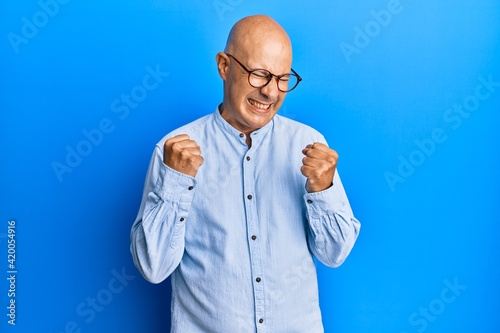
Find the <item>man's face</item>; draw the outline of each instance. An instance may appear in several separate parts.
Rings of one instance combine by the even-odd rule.
[[[247,135],[253,131],[262,127],[270,121],[282,105],[286,94],[278,89],[275,76],[266,86],[259,88],[255,88],[250,85],[248,79],[248,74],[234,59],[224,55],[218,55],[226,57],[228,65],[225,78],[224,91],[225,94],[224,99],[222,116],[234,127]],[[267,70],[276,75],[286,74],[290,72],[291,64],[291,55],[289,51],[280,44],[272,44],[263,49],[246,52],[237,49],[232,55],[238,59],[245,67],[251,70],[259,68]]]

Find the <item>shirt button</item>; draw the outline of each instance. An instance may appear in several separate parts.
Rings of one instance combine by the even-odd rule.
[[[193,186],[189,186],[188,189],[189,191],[190,189],[190,191],[194,189],[194,187]]]
[[[257,277],[256,280],[256,282],[259,282],[257,283],[261,282],[261,278],[259,277]]]
[[[242,134],[241,132],[239,135],[240,138],[243,138],[244,136],[243,132]]]
[[[261,325],[264,321],[261,317],[259,320],[259,323],[261,323]]]
[[[313,202],[310,198],[309,200],[308,198],[307,203],[311,204]]]
[[[251,158],[248,156],[246,158],[247,161],[250,161]]]
[[[252,199],[252,195],[248,195],[247,197],[250,201]]]
[[[256,240],[257,236],[256,235],[252,235],[251,238],[252,240]]]
[[[181,223],[182,222],[185,220],[182,216],[180,219]]]

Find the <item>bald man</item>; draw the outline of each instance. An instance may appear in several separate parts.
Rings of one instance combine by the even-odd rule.
[[[297,86],[301,78],[292,68],[292,47],[288,35],[278,23],[266,16],[259,15],[245,18],[236,23],[230,32],[225,51],[217,54],[216,59],[219,74],[223,81],[223,101],[214,112],[167,134],[156,146],[147,173],[141,206],[131,232],[131,250],[135,264],[143,276],[152,283],[159,283],[172,276],[171,333],[223,332],[316,333],[323,332],[314,257],[327,266],[336,267],[343,263],[350,252],[359,233],[360,225],[353,214],[336,169],[338,154],[328,147],[323,136],[314,129],[276,114],[288,93]]]

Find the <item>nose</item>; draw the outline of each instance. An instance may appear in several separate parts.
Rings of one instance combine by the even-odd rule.
[[[277,99],[280,93],[280,91],[277,84],[277,79],[273,78],[272,78],[269,83],[260,89],[261,94],[265,95],[266,97],[270,99],[275,100]]]

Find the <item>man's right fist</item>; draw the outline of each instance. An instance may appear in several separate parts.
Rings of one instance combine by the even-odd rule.
[[[175,170],[190,176],[195,177],[199,168],[203,163],[204,160],[201,154],[200,148],[194,140],[191,140],[189,136],[185,134],[181,134],[166,140],[164,147],[164,163],[171,168]]]

